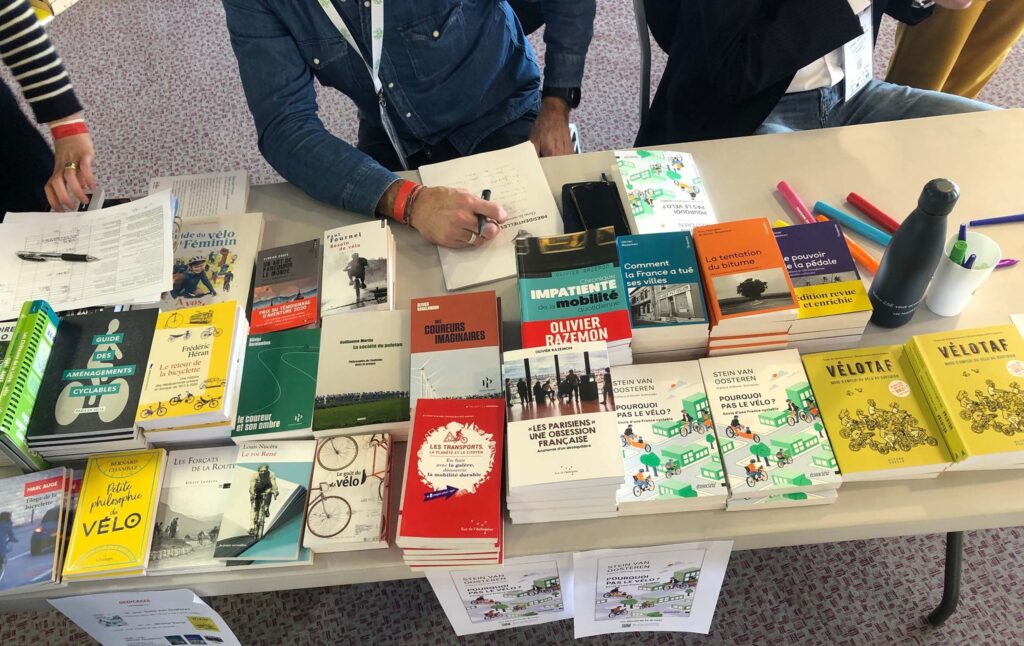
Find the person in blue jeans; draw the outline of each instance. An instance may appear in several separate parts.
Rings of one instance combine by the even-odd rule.
[[[872,79],[861,85],[856,82],[856,64],[844,61],[844,46],[866,35],[865,25],[876,36],[883,14],[912,25],[927,19],[937,5],[953,10],[967,8],[972,0],[716,0],[644,0],[648,22],[654,38],[670,57],[648,114],[637,135],[638,146],[853,125],[997,109],[987,104],[953,95],[910,88]],[[865,62],[871,60],[872,39],[860,41]],[[846,84],[853,82],[849,98]]]
[[[360,214],[389,216],[414,228],[429,241],[451,247],[465,247],[496,235],[506,215],[501,206],[460,190],[444,187],[420,187],[400,179],[394,171],[532,141],[542,156],[572,153],[568,127],[568,112],[578,104],[586,54],[592,37],[596,0],[539,0],[546,46],[544,83],[533,51],[511,6],[502,0],[223,0],[230,37],[262,154],[281,175],[317,199]],[[319,118],[314,81],[351,97],[359,112],[358,141],[353,145],[328,132]],[[477,236],[477,213],[489,219]]]

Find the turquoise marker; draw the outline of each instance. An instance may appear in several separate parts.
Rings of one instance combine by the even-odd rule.
[[[838,222],[843,226],[883,246],[888,246],[892,238],[889,234],[854,217],[826,203],[819,201],[814,204],[814,210]]]

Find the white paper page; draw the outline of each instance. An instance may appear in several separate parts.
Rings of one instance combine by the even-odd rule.
[[[47,600],[58,610],[104,646],[145,646],[175,644],[195,644],[204,643],[219,646],[240,646],[240,642],[220,616],[189,589],[165,590],[83,595]]]
[[[179,218],[205,218],[228,214],[240,214],[246,212],[249,189],[249,179],[246,171],[241,170],[232,172],[150,178],[149,195],[168,189],[179,199]]]
[[[714,541],[660,546],[584,552],[573,554],[575,612],[574,633],[575,638],[602,634],[656,631],[708,633],[710,628],[732,547],[733,541]]]
[[[572,618],[573,586],[572,553],[561,553],[506,559],[503,566],[482,567],[460,570],[427,570],[426,575],[456,634],[460,636],[552,622]]]
[[[503,205],[509,217],[495,239],[462,249],[438,248],[447,290],[454,290],[486,283],[516,275],[515,245],[514,240],[520,234],[539,236],[560,234],[563,230],[561,217],[532,143],[525,142],[516,146],[501,150],[469,156],[442,163],[422,166],[419,171],[422,183],[427,186],[442,186],[465,189],[478,196],[486,189],[491,189],[491,200]]]
[[[172,220],[169,191],[105,209],[64,216],[42,213],[9,214],[0,228],[0,321],[16,317],[24,301],[44,298],[57,311],[97,306],[157,301],[162,291],[170,290],[172,274],[171,233]],[[75,262],[53,259],[40,262],[22,259],[17,254],[24,251],[86,254],[99,259],[91,262]]]
[[[1016,314],[1010,314],[1011,321],[1016,327],[1022,336],[1024,336],[1024,313],[1020,313]]]

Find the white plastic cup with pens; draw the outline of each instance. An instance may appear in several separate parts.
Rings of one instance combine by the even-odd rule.
[[[997,243],[989,237],[969,230],[966,235],[968,254],[974,256],[973,264],[968,267],[950,258],[953,248],[958,239],[957,235],[952,236],[947,242],[944,255],[931,282],[926,298],[926,305],[932,312],[945,317],[958,315],[967,308],[975,292],[989,276],[1002,258],[1001,250]]]

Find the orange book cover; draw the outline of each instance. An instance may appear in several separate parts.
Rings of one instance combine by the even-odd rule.
[[[707,294],[707,305],[714,324],[722,320],[739,318],[797,308],[797,300],[770,222],[765,217],[697,227],[692,232],[701,274]]]

